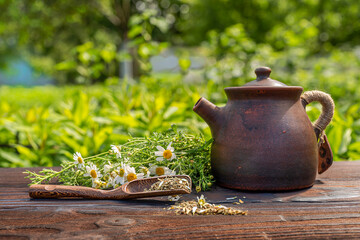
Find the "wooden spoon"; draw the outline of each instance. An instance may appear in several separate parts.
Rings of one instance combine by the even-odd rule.
[[[29,196],[32,198],[75,198],[98,199],[125,199],[140,198],[162,196],[182,194],[189,194],[191,191],[191,187],[192,183],[190,177],[186,175],[174,175],[173,177],[181,178],[186,179],[189,183],[190,189],[188,190],[181,189],[171,190],[162,190],[145,192],[144,190],[150,188],[152,184],[163,178],[167,178],[170,176],[162,176],[140,179],[134,180],[130,182],[126,183],[119,187],[115,189],[111,190],[104,190],[96,189],[88,187],[74,186],[58,185],[31,185],[29,191]]]

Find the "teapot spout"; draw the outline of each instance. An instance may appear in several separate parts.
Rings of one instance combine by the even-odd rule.
[[[206,99],[202,97],[196,102],[196,103],[193,108],[193,111],[199,115],[209,126],[213,137],[215,137],[217,133],[220,128],[221,119],[222,117],[221,112],[221,108],[218,107]]]

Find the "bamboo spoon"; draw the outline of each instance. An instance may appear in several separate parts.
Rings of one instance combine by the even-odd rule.
[[[188,190],[183,189],[167,190],[161,190],[145,192],[144,190],[150,188],[152,184],[156,183],[159,179],[171,177],[169,176],[162,176],[140,179],[135,180],[124,184],[116,189],[110,190],[104,190],[96,189],[88,187],[74,186],[56,185],[31,185],[29,191],[29,196],[36,199],[43,198],[75,198],[98,199],[127,199],[140,198],[162,196],[182,194],[189,194],[191,191],[191,187],[192,183],[190,177],[186,175],[174,175],[173,177],[181,178],[186,179],[189,183],[190,189]]]

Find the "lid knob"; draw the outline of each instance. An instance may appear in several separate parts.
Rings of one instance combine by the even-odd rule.
[[[255,73],[257,76],[257,80],[269,78],[271,71],[272,70],[268,67],[260,67],[255,69]]]

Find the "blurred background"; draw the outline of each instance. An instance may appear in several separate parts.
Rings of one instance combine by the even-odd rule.
[[[109,150],[110,144],[122,144],[131,136],[148,136],[151,132],[166,130],[174,123],[181,129],[211,137],[209,128],[192,110],[194,103],[202,96],[222,107],[227,100],[222,88],[230,86],[238,86],[255,79],[254,68],[267,65],[272,68],[272,78],[290,85],[302,86],[306,90],[321,90],[331,94],[337,104],[333,121],[326,131],[336,160],[360,160],[360,5],[357,0],[291,0],[287,1],[265,0],[81,0],[74,1],[66,0],[41,1],[37,0],[0,0],[0,167],[58,166],[63,159],[71,159],[75,150],[86,156]],[[319,116],[321,108],[315,103],[307,107],[310,118],[314,120]]]

